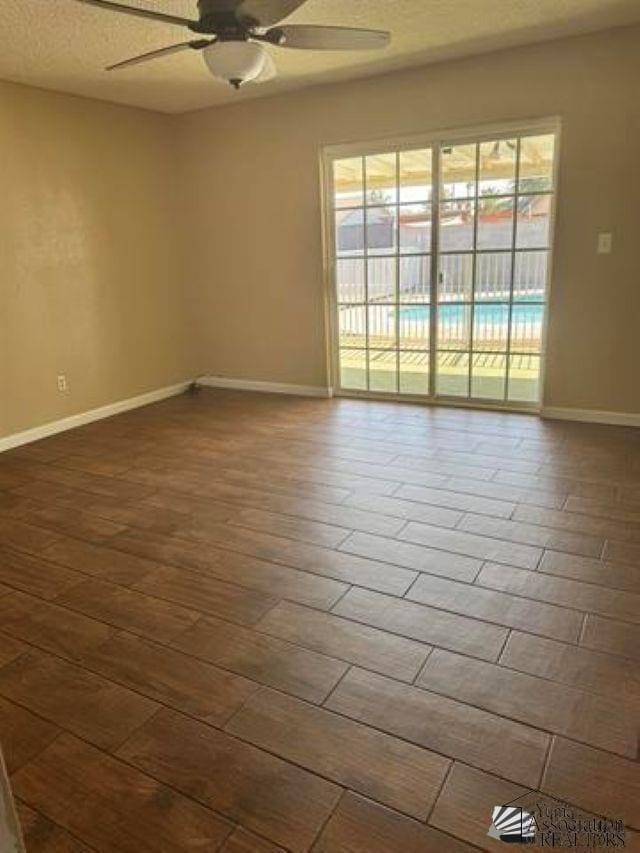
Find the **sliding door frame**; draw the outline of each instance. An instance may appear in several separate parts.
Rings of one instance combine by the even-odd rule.
[[[327,370],[333,395],[338,396],[416,402],[424,404],[528,412],[539,412],[542,406],[546,373],[546,357],[550,290],[552,277],[561,134],[561,120],[559,115],[513,122],[496,123],[460,128],[450,128],[424,133],[381,138],[364,141],[322,145],[320,152],[323,258]],[[544,298],[545,307],[541,335],[539,399],[533,403],[481,400],[436,394],[437,299],[439,247],[440,175],[440,153],[442,145],[474,144],[502,139],[551,133],[555,136],[552,193],[549,220],[549,241]],[[336,279],[337,272],[333,198],[333,161],[345,158],[360,157],[389,152],[400,152],[415,149],[432,149],[432,214],[430,270],[431,274],[429,360],[429,395],[424,395],[341,388],[340,381],[338,306]],[[477,215],[473,227],[477,229]]]

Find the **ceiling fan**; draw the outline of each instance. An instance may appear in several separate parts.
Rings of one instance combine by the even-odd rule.
[[[307,0],[197,0],[198,19],[189,19],[149,9],[126,5],[108,0],[76,0],[103,9],[185,27],[192,32],[205,37],[189,40],[158,49],[109,66],[106,70],[113,71],[186,50],[202,52],[206,65],[214,76],[225,80],[236,89],[249,81],[260,82],[275,77],[275,67],[265,45],[286,48],[320,50],[362,50],[383,48],[390,43],[390,34],[385,31],[326,26],[279,24]]]

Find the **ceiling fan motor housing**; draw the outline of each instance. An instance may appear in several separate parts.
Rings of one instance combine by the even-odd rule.
[[[248,19],[237,19],[236,12],[239,5],[239,0],[198,0],[199,21],[189,26],[192,31],[205,34],[216,35],[222,40],[245,39],[251,26],[256,26],[259,22]]]

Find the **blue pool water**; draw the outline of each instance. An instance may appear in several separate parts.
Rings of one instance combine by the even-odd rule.
[[[476,303],[474,309],[475,322],[500,325],[508,321],[508,306],[504,305]],[[544,306],[540,304],[530,304],[524,303],[514,303],[512,310],[512,323],[517,324],[541,324],[543,316]],[[451,325],[464,323],[470,312],[470,306],[442,304],[438,308],[440,322],[444,325]],[[430,306],[421,306],[399,307],[400,319],[422,321],[428,320],[430,313]]]

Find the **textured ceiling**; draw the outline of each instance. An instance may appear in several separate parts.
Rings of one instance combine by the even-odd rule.
[[[171,25],[108,12],[68,0],[0,0],[0,79],[167,112],[182,112],[324,82],[348,79],[443,59],[596,30],[640,21],[640,0],[309,0],[287,20],[292,23],[328,24],[389,29],[392,33],[392,46],[384,51],[343,53],[270,49],[279,71],[277,80],[248,87],[238,93],[209,76],[199,55],[190,51],[117,72],[105,73],[103,67],[130,56],[194,37],[186,30]],[[126,0],[130,4],[195,18],[196,0]]]

